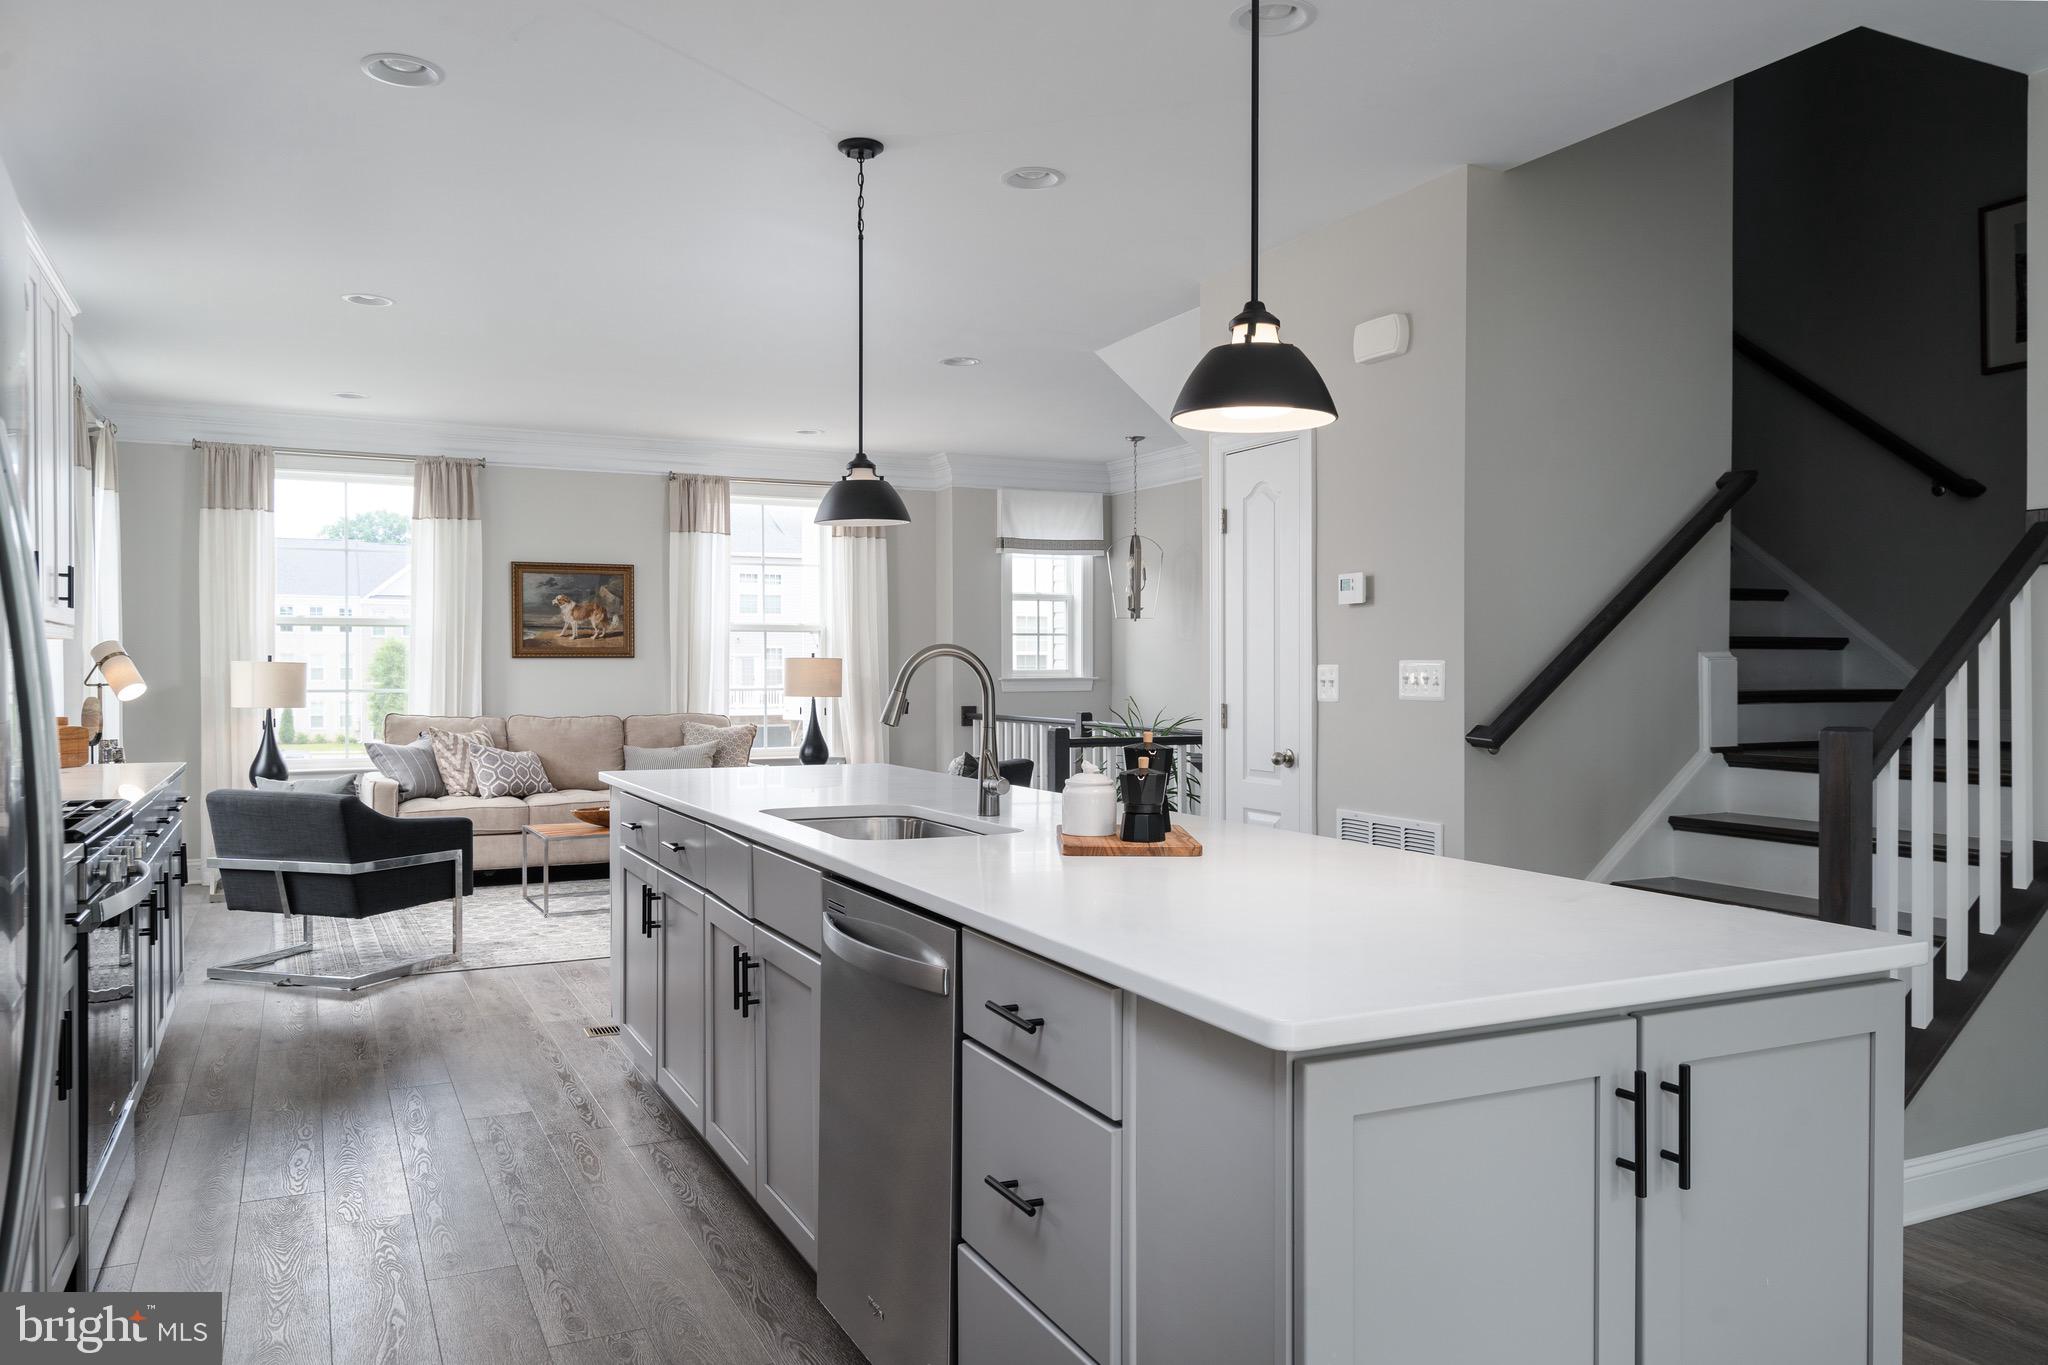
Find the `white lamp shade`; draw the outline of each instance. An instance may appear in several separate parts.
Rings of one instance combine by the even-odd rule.
[[[117,640],[106,640],[95,646],[90,652],[103,683],[113,689],[116,698],[124,702],[133,700],[143,695],[147,686],[138,669]]]
[[[838,658],[799,657],[786,660],[784,691],[788,696],[816,698],[839,698],[842,694],[842,660]]]
[[[242,709],[282,709],[304,706],[306,698],[306,665],[301,662],[266,661],[234,661],[231,666],[231,706]]]

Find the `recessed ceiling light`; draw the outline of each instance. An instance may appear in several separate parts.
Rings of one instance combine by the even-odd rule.
[[[386,52],[369,54],[363,58],[360,65],[364,73],[377,82],[395,86],[421,87],[439,84],[444,78],[444,71],[434,63],[403,53]]]
[[[368,293],[348,293],[341,296],[343,301],[360,306],[379,308],[392,306],[394,301],[389,297]]]
[[[334,398],[346,400],[361,400],[366,397],[364,394],[355,392],[341,391],[333,394]]]
[[[970,367],[982,365],[982,361],[977,357],[961,355],[943,358],[941,362],[944,366],[955,367]]]
[[[813,437],[825,434],[823,429],[796,429],[795,434],[802,437]]]
[[[1012,188],[1024,190],[1041,190],[1053,188],[1063,183],[1066,177],[1064,172],[1053,168],[1040,166],[1024,166],[1013,169],[1002,176],[1002,183]]]
[[[1265,0],[1257,5],[1261,23],[1261,36],[1266,37],[1285,36],[1299,31],[1313,22],[1317,14],[1315,6],[1303,0]],[[1251,25],[1250,17],[1253,6],[1248,4],[1235,10],[1231,17],[1232,27],[1249,33]]]

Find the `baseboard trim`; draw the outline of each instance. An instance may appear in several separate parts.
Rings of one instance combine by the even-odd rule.
[[[2000,1202],[2048,1189],[2048,1129],[2043,1129],[1910,1159],[1905,1162],[1905,1223],[1911,1224]]]

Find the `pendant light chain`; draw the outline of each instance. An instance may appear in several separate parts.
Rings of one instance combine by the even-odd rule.
[[[1127,437],[1131,445],[1132,475],[1131,522],[1131,532],[1134,539],[1138,536],[1138,446],[1142,440],[1142,436]]]

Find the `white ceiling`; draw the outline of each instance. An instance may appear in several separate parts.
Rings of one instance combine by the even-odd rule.
[[[112,406],[178,403],[846,451],[853,432],[852,166],[833,149],[840,135],[873,134],[889,145],[870,175],[869,449],[879,453],[1114,459],[1127,432],[1178,439],[1093,353],[1196,302],[1199,281],[1243,254],[1245,49],[1226,0],[369,0],[311,6],[264,0],[0,0],[0,155],[49,254],[82,307],[80,343]],[[1460,164],[1514,165],[1709,87],[1861,23],[2024,71],[2048,66],[2048,7],[1984,0],[1324,0],[1313,28],[1267,45],[1265,240],[1276,243]],[[361,55],[411,51],[445,66],[446,84],[424,90],[377,86],[356,69]],[[1005,189],[999,173],[1029,162],[1063,167],[1070,182],[1049,193]],[[390,294],[399,306],[375,311],[339,302],[347,290]],[[987,361],[969,370],[936,363],[961,352]]]

